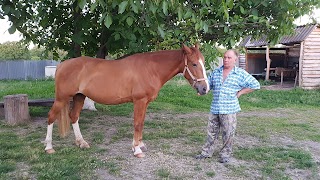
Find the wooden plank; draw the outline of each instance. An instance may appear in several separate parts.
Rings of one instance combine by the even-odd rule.
[[[315,39],[317,39],[315,40],[320,39],[320,34],[311,34],[308,36],[309,37],[304,40],[311,40]]]
[[[29,106],[42,106],[51,107],[53,105],[54,101],[53,97],[52,99],[37,99],[28,101]]]
[[[304,55],[304,60],[320,60],[320,57],[318,56],[312,56]]]
[[[304,59],[303,62],[303,64],[318,64],[320,62],[319,59]]]
[[[266,51],[266,59],[267,63],[266,72],[265,80],[267,80],[268,82],[270,73],[270,68],[271,60],[269,54],[269,46],[267,46]]]
[[[303,82],[320,82],[320,77],[319,79],[320,76],[316,77],[307,77],[309,78],[305,77],[302,78]]]
[[[305,74],[301,77],[306,78],[320,78],[320,75],[314,74]]]
[[[307,82],[309,83],[305,82],[307,83],[303,82],[303,87],[316,87],[320,88],[320,83],[311,83]]]
[[[306,52],[305,51],[304,56],[309,56],[307,57],[311,56],[314,56],[319,58],[320,60],[320,51],[318,52]]]
[[[319,49],[317,48],[319,48],[319,44],[316,42],[317,43],[313,43],[309,42],[311,43],[305,45],[306,48],[312,48],[310,49],[315,48]]]
[[[54,101],[53,97],[52,99],[40,99],[28,100],[28,106],[44,106],[51,107],[53,105]],[[0,108],[4,108],[4,102],[0,102]]]
[[[320,35],[319,38],[308,38],[304,41],[307,42],[319,42],[320,40]]]
[[[302,74],[305,75],[305,74],[312,75],[310,74],[316,75],[320,75],[320,71],[302,71]]]
[[[320,67],[320,63],[313,63],[311,64],[303,64],[302,67],[305,68],[312,68],[317,67],[315,68]]]
[[[302,79],[301,81],[302,77],[302,72],[301,74],[302,70],[302,64],[304,56],[303,51],[304,53],[304,47],[305,49],[304,45],[305,47],[303,40],[300,44],[300,51],[299,62],[298,66],[299,64],[299,69],[297,73],[298,73],[298,84],[299,88],[301,85]]]
[[[320,52],[320,47],[319,49],[311,48],[305,48],[304,51],[304,53],[315,53]]]
[[[303,71],[320,71],[320,67],[303,67]]]

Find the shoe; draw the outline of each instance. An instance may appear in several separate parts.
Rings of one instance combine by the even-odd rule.
[[[196,155],[195,158],[197,159],[201,159],[210,158],[210,156],[206,155],[198,154],[200,155]]]
[[[220,163],[228,163],[230,161],[229,157],[221,157],[219,160]]]

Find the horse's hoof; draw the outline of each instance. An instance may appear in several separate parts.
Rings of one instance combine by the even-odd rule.
[[[90,148],[89,144],[86,142],[84,142],[80,144],[80,148],[82,149],[86,148]]]
[[[147,152],[147,147],[145,146],[141,146],[140,148],[142,152]]]
[[[81,149],[86,148],[90,148],[89,144],[85,141],[81,141],[77,140],[75,142],[76,146],[80,147]]]
[[[145,155],[144,153],[141,153],[133,155],[138,158],[142,158],[146,156]]]
[[[55,153],[55,150],[53,149],[50,149],[46,150],[47,155],[48,154],[52,154]]]

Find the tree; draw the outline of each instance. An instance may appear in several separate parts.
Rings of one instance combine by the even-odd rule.
[[[293,20],[300,16],[309,13],[315,8],[320,6],[319,0],[248,0],[244,1],[222,0],[211,1],[207,0],[178,0],[174,1],[164,0],[156,0],[140,1],[128,0],[124,1],[118,0],[109,1],[97,0],[67,0],[61,1],[41,0],[2,0],[0,4],[0,16],[7,15],[12,23],[9,32],[13,33],[17,29],[24,35],[25,39],[46,47],[50,49],[60,48],[69,52],[69,56],[74,57],[82,54],[104,58],[107,52],[114,54],[119,52],[132,53],[179,46],[184,42],[192,43],[196,41],[204,42],[232,47],[243,37],[247,35],[257,36],[265,34],[275,43],[283,35],[292,32],[294,28]]]
[[[53,52],[51,51],[49,51],[43,47],[33,47],[33,48],[29,50],[30,56],[32,61],[33,60],[50,60],[54,59]],[[62,50],[57,49],[55,52],[57,53],[55,60],[62,60],[66,58],[67,52]]]
[[[21,42],[6,42],[2,44],[0,44],[0,60],[26,60],[30,59],[30,55],[26,45]]]

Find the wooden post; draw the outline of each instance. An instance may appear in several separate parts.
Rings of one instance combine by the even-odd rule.
[[[266,62],[267,60],[266,74],[265,80],[268,81],[269,79],[270,71],[270,67],[271,61],[269,55],[269,48],[267,45],[266,50]]]
[[[13,125],[14,125],[28,121],[30,118],[28,103],[28,96],[25,94],[18,94],[16,95],[9,95],[4,97],[4,104],[5,118],[8,124]]]
[[[302,70],[303,66],[304,52],[304,42],[303,40],[300,44],[300,52],[299,59],[299,63],[298,67],[299,65],[298,74],[298,87],[302,87],[302,89],[304,85],[301,83],[303,83],[302,80]]]

